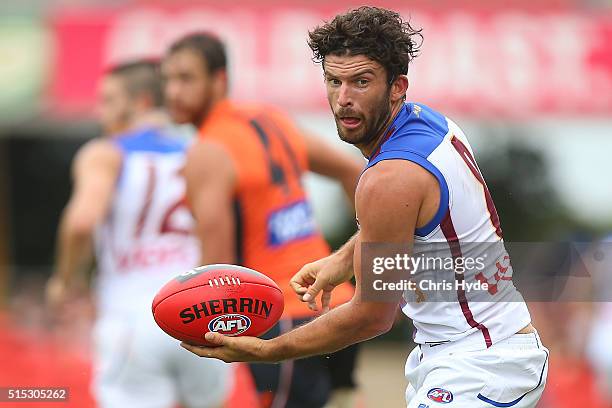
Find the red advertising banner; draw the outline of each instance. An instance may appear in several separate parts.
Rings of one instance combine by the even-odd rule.
[[[462,10],[433,11],[409,9],[398,0],[396,9],[416,26],[423,28],[424,42],[421,54],[408,71],[411,83],[408,99],[432,105],[440,110],[479,117],[506,117],[540,115],[606,115],[612,113],[612,15],[592,15],[571,11],[526,12],[507,9],[483,12]],[[294,5],[256,6],[246,0],[229,5],[169,6],[134,6],[124,9],[68,11],[59,11],[50,19],[55,45],[54,71],[49,92],[50,102],[57,112],[90,110],[95,97],[96,83],[104,67],[117,62],[139,57],[161,56],[170,42],[188,32],[204,30],[214,32],[226,41],[229,53],[232,96],[241,99],[260,100],[277,104],[291,110],[326,110],[321,68],[311,61],[311,53],[306,44],[307,30],[345,9],[320,3],[308,7],[304,2]]]

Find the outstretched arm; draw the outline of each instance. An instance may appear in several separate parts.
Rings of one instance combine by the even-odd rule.
[[[382,162],[368,170],[361,178],[356,196],[356,207],[362,228],[356,239],[353,257],[356,282],[356,293],[351,301],[332,310],[309,323],[272,340],[263,340],[251,337],[228,337],[215,333],[206,333],[206,340],[221,347],[198,347],[182,344],[185,348],[200,356],[216,358],[226,361],[262,361],[271,362],[333,352],[354,343],[374,337],[388,331],[392,325],[397,311],[400,293],[390,294],[387,302],[373,302],[362,296],[364,291],[361,266],[361,245],[367,242],[411,244],[420,208],[430,183],[436,183],[429,174],[417,165],[406,161],[392,160]],[[362,273],[372,273],[366,267]]]

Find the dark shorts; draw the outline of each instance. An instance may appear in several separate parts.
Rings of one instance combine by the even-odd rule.
[[[324,406],[328,400],[333,390],[341,388],[354,388],[355,384],[353,376],[358,346],[354,345],[329,355],[316,356],[303,359],[287,361],[280,364],[249,364],[262,404],[262,408],[316,408]],[[293,320],[285,319],[280,321],[268,332],[261,337],[265,339],[273,338],[299,325],[306,323],[310,319],[301,319]]]

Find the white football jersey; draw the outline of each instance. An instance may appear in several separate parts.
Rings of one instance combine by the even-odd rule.
[[[512,335],[530,323],[530,316],[524,300],[512,282],[512,268],[508,254],[504,247],[499,218],[466,136],[456,124],[444,116],[423,105],[412,103],[406,103],[391,125],[389,132],[369,159],[368,168],[383,160],[403,159],[419,164],[437,178],[440,187],[441,202],[435,218],[425,226],[416,230],[413,256],[437,258],[440,262],[422,263],[415,273],[416,282],[423,282],[427,289],[430,282],[448,284],[430,290],[405,290],[401,310],[415,322],[415,342],[421,344],[455,341],[480,331],[482,344],[487,347]],[[471,258],[471,268],[441,267],[441,261],[464,262]],[[471,290],[464,284],[481,285],[480,290]],[[443,300],[436,299],[436,295],[441,295]]]
[[[97,295],[100,313],[121,313],[150,310],[152,299],[159,288],[174,276],[196,266],[200,258],[200,249],[198,241],[192,233],[194,222],[185,201],[185,182],[181,172],[184,165],[186,144],[184,140],[167,134],[164,129],[146,128],[123,135],[113,140],[123,154],[122,170],[118,180],[111,208],[104,222],[98,229],[96,235],[96,245],[98,268]]]

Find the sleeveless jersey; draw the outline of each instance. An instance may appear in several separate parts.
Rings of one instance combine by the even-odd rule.
[[[302,176],[308,169],[306,146],[298,130],[286,116],[270,107],[255,105],[238,105],[226,100],[217,104],[207,118],[200,131],[201,139],[219,144],[229,155],[237,174],[237,181],[234,193],[235,214],[237,227],[236,234],[237,262],[267,275],[275,280],[285,294],[285,317],[300,318],[313,315],[306,305],[298,300],[289,285],[290,278],[305,264],[329,255],[329,247],[316,225],[302,182]],[[351,300],[353,289],[349,283],[334,290],[332,302],[334,306]]]
[[[150,312],[151,301],[158,289],[175,275],[185,271],[197,265],[200,258],[199,242],[192,234],[193,220],[185,202],[185,181],[181,174],[185,158],[186,143],[177,137],[170,136],[161,129],[149,128],[132,132],[113,139],[113,143],[123,154],[122,166],[111,208],[107,217],[96,233],[96,247],[99,276],[97,284],[98,304],[100,312],[123,313],[137,310]]]
[[[449,271],[436,262],[423,263],[416,273],[437,282],[447,283],[444,301],[420,298],[417,290],[404,291],[402,311],[415,322],[415,342],[421,344],[454,341],[478,332],[482,345],[487,347],[514,334],[530,323],[530,315],[522,297],[511,281],[512,268],[508,254],[504,247],[499,218],[466,136],[454,122],[424,105],[406,103],[369,159],[367,169],[384,160],[408,160],[421,166],[437,178],[440,188],[440,206],[434,218],[424,227],[416,229],[414,239],[414,255],[434,254],[436,260],[449,259],[453,262],[472,258],[473,268],[459,270],[453,265]],[[484,296],[471,296],[463,283],[487,283],[488,289],[482,291]]]

